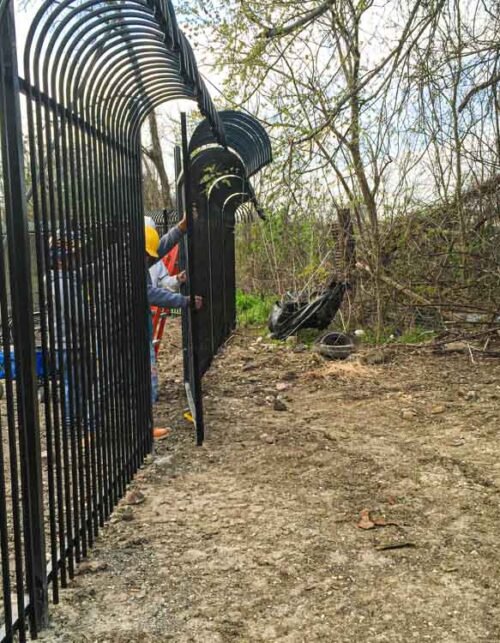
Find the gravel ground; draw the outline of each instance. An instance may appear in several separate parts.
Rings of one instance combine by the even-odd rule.
[[[51,626],[40,639],[46,641],[223,643],[228,642],[412,642],[466,643],[500,641],[500,614],[498,526],[500,522],[500,461],[498,457],[500,362],[493,360],[471,362],[467,356],[395,353],[389,361],[384,355],[358,356],[354,361],[328,366],[313,354],[259,340],[250,332],[236,335],[211,369],[204,383],[208,436],[204,448],[194,447],[192,428],[182,417],[184,401],[180,376],[179,330],[172,326],[170,343],[163,347],[161,399],[157,409],[157,423],[170,426],[174,434],[158,445],[154,456],[138,475],[130,489],[144,495],[144,503],[133,505],[121,504],[71,586],[63,592],[61,605],[51,608]]]

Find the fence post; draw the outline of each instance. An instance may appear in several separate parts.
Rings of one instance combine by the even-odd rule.
[[[187,270],[191,303],[191,310],[187,313],[190,317],[188,346],[191,375],[191,391],[195,414],[196,438],[198,447],[203,444],[205,431],[204,424],[201,379],[199,364],[198,347],[199,343],[196,324],[192,316],[196,314],[194,307],[193,279],[194,271],[194,246],[193,237],[194,231],[192,190],[191,181],[191,164],[187,134],[187,121],[185,113],[181,113],[182,156],[183,172],[184,204],[188,227],[187,232]],[[204,305],[208,304],[205,299]]]
[[[16,370],[16,389],[20,438],[20,447],[23,499],[24,537],[27,581],[30,604],[30,629],[33,634],[46,625],[48,600],[45,552],[40,441],[35,365],[35,349],[30,251],[24,175],[24,161],[14,15],[13,2],[9,2],[0,24],[0,57],[3,63],[0,73],[4,74],[4,91],[0,99],[0,125],[2,129],[2,159],[4,175],[5,209],[12,305],[13,335]]]

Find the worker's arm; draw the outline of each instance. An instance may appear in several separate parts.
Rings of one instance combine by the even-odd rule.
[[[166,255],[181,239],[183,235],[187,229],[187,223],[185,217],[179,222],[178,225],[170,229],[160,240],[160,245],[158,250],[158,254],[160,259]]]
[[[147,290],[148,302],[150,306],[155,306],[163,308],[187,308],[190,303],[190,298],[163,288],[156,287],[148,283]]]

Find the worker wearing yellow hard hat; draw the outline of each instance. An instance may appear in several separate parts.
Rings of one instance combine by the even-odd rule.
[[[155,258],[159,258],[158,251],[160,244],[160,238],[158,233],[156,229],[149,225],[145,225],[145,244],[146,254],[150,257]]]
[[[162,308],[179,308],[184,309],[190,306],[190,297],[156,286],[152,282],[149,268],[167,254],[181,239],[187,230],[187,221],[185,215],[180,222],[160,238],[155,228],[150,225],[145,224],[145,252],[147,279],[148,306],[156,306]],[[152,402],[156,401],[155,386],[157,386],[157,377],[155,353],[152,341],[152,331],[151,318],[149,315],[150,329],[150,345],[152,388]],[[153,428],[153,438],[162,439],[168,435],[167,429]],[[194,296],[194,305],[196,310],[202,309],[203,301],[201,296]]]

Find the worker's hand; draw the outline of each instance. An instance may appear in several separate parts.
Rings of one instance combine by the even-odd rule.
[[[182,219],[178,224],[178,226],[179,230],[183,233],[186,233],[187,229],[187,220],[186,215],[185,213]]]
[[[177,281],[179,284],[183,284],[186,283],[187,279],[187,276],[185,271],[181,271],[176,277],[177,277]]]
[[[194,300],[195,310],[197,310],[198,311],[202,309],[203,305],[203,298],[200,296],[196,295],[194,296]]]

